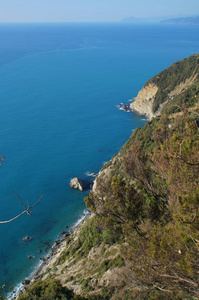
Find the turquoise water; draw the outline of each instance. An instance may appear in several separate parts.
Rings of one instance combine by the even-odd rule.
[[[85,209],[83,198],[87,193],[69,189],[70,178],[77,176],[86,179],[86,171],[98,172],[105,162],[109,160],[118,151],[136,127],[141,127],[147,122],[144,118],[133,113],[126,113],[117,109],[116,105],[121,102],[125,102],[134,97],[148,79],[174,62],[199,51],[199,26],[142,25],[120,24],[0,24],[0,151],[6,158],[0,170],[1,187],[0,192],[0,220],[10,219],[23,210],[13,191],[20,195],[21,199],[33,203],[44,193],[42,200],[33,210],[31,217],[26,215],[9,224],[0,225],[0,284],[14,286],[31,273],[38,262],[38,258],[47,253],[57,237],[66,225],[71,226],[80,218]],[[27,235],[32,236],[32,241],[26,244],[22,238]],[[35,259],[29,260],[27,255],[35,255]],[[38,254],[38,250],[42,250],[42,254]]]

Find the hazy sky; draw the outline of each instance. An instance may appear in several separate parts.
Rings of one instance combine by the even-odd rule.
[[[112,21],[119,21],[124,18],[133,16],[134,17],[167,17],[178,16],[199,15],[199,0],[0,0],[0,22],[75,22]]]

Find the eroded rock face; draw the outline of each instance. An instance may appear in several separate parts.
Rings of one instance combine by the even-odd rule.
[[[130,108],[134,111],[139,114],[144,115],[150,120],[155,116],[152,110],[153,102],[156,94],[158,90],[158,87],[154,84],[150,84],[140,90],[137,96],[137,97],[134,98],[132,103],[130,104]]]
[[[168,94],[165,94],[164,98],[164,102],[160,104],[158,110],[154,112],[153,111],[153,104],[157,93],[159,88],[156,84],[152,83],[150,83],[141,89],[136,97],[131,100],[133,101],[130,105],[130,109],[135,112],[139,114],[144,115],[146,116],[148,120],[152,120],[154,117],[162,115],[161,114],[162,110],[167,103],[168,101],[172,100],[175,96],[179,95],[184,91],[190,87],[197,79],[197,75],[195,74],[190,77],[176,85],[173,90],[171,88],[171,84],[167,84],[169,85],[164,89],[164,92],[168,90]],[[160,72],[160,75],[155,76],[162,76]]]
[[[81,179],[77,177],[73,178],[70,182],[70,187],[74,189],[80,189],[78,190],[83,191],[84,187],[84,185]]]

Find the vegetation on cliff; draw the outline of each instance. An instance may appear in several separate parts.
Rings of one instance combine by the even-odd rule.
[[[103,229],[107,228],[118,234],[123,241],[128,243],[128,249],[123,257],[127,267],[133,260],[132,275],[132,283],[137,281],[137,286],[141,286],[141,291],[136,293],[132,285],[130,293],[132,299],[160,299],[157,297],[164,297],[164,299],[191,299],[198,296],[199,268],[199,168],[199,118],[198,109],[199,99],[197,82],[193,81],[189,88],[168,102],[161,117],[157,118],[146,124],[144,128],[136,130],[121,150],[111,167],[108,175],[101,174],[97,179],[97,189],[85,201],[88,207],[96,213],[99,225]],[[168,82],[172,82],[171,90],[183,80],[191,77],[198,78],[198,54],[185,60],[181,64],[176,63],[167,70],[162,72],[160,78],[154,77],[151,81],[159,85],[159,100],[164,94],[164,87],[168,86]]]
[[[89,299],[175,299],[199,299],[199,170],[199,105],[198,66],[199,56],[196,55],[184,60],[182,64],[177,63],[161,73],[161,77],[155,77],[150,80],[159,86],[156,105],[160,105],[163,101],[166,86],[170,86],[171,91],[183,80],[194,78],[188,89],[184,90],[166,104],[162,115],[149,122],[141,129],[137,128],[118,154],[102,170],[96,180],[95,189],[85,200],[86,205],[95,215],[81,229],[76,235],[68,239],[66,249],[57,262],[54,270],[49,270],[44,278],[59,279],[63,285]]]
[[[54,300],[58,299],[65,300],[84,300],[85,298],[80,296],[74,295],[74,293],[70,290],[65,287],[63,287],[59,281],[51,279],[46,279],[48,280],[44,281],[39,280],[33,284],[32,284],[30,288],[25,290],[23,294],[19,296],[19,300]]]
[[[189,107],[195,104],[197,100],[195,96],[197,96],[199,91],[199,54],[196,54],[173,64],[168,68],[163,71],[146,82],[145,87],[151,83],[152,83],[158,86],[158,90],[155,97],[153,104],[153,112],[155,112],[159,109],[160,105],[173,98],[172,94],[169,94],[173,91],[180,85],[185,84],[187,81],[186,92],[183,94],[182,91],[176,92],[175,95],[176,97],[180,93],[180,102],[186,102]]]
[[[199,264],[199,216],[198,212],[199,206],[199,146],[198,115],[190,113],[188,109],[183,109],[183,113],[171,118],[165,115],[149,123],[142,129],[135,132],[123,150],[122,164],[116,167],[116,172],[111,172],[108,179],[104,182],[102,177],[98,182],[98,192],[89,196],[86,200],[87,205],[97,214],[99,223],[102,228],[107,228],[118,234],[125,241],[129,244],[125,260],[126,264],[129,260],[134,262],[132,282],[137,279],[138,284],[143,284],[143,291],[139,292],[137,296],[133,295],[131,299],[159,299],[156,295],[164,295],[164,299],[185,299],[191,299],[198,296]],[[125,177],[119,176],[121,168]]]

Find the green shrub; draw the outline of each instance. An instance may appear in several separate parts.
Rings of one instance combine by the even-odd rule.
[[[44,281],[40,280],[34,283],[29,287],[26,287],[24,292],[19,296],[19,300],[47,300],[67,300],[74,299],[74,293],[61,285],[61,284],[58,280],[48,279]]]
[[[115,243],[118,239],[118,235],[114,232],[111,231],[107,229],[105,230],[103,230],[102,233],[102,239],[105,244],[109,244],[111,245]]]

